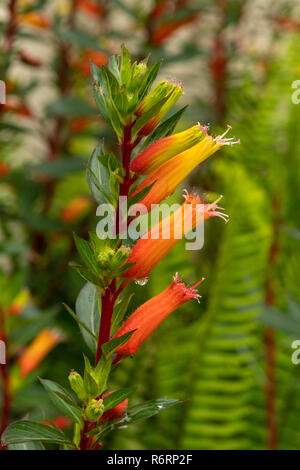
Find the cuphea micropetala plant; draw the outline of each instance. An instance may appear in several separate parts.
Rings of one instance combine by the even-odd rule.
[[[156,63],[150,66],[145,61],[133,63],[127,49],[122,45],[121,56],[112,56],[107,67],[98,68],[91,62],[91,68],[95,100],[104,120],[115,131],[120,147],[120,155],[106,152],[104,142],[100,142],[92,154],[87,167],[87,179],[92,195],[99,207],[112,208],[111,215],[105,219],[112,222],[113,229],[104,232],[104,224],[94,232],[90,233],[88,241],[74,234],[74,240],[83,264],[72,263],[73,268],[87,281],[77,299],[75,312],[66,304],[67,310],[77,322],[84,338],[91,351],[92,360],[84,355],[84,372],[82,376],[75,370],[70,371],[69,382],[72,392],[49,380],[40,379],[42,384],[59,410],[75,423],[71,439],[59,428],[29,421],[20,421],[7,428],[2,437],[3,445],[17,444],[26,441],[39,441],[39,445],[56,444],[63,449],[78,449],[82,450],[101,449],[106,435],[114,429],[152,416],[167,407],[178,404],[178,400],[162,399],[130,406],[130,396],[135,389],[110,390],[109,381],[115,367],[122,367],[122,361],[136,353],[140,347],[165,318],[187,301],[199,301],[200,296],[197,289],[202,279],[196,281],[194,286],[188,287],[176,273],[171,282],[161,293],[142,304],[129,316],[127,312],[130,296],[126,288],[131,282],[148,278],[156,265],[172,248],[184,234],[182,230],[187,222],[190,230],[206,220],[216,216],[228,221],[228,217],[218,205],[218,200],[212,203],[202,201],[196,193],[185,191],[183,204],[165,218],[156,223],[137,240],[132,240],[123,233],[138,216],[131,209],[142,204],[148,211],[171,195],[184,178],[199,164],[225,145],[239,143],[233,138],[225,138],[230,126],[221,136],[213,137],[208,133],[208,127],[198,124],[180,133],[172,134],[185,108],[162,120],[182,95],[182,84],[172,80],[161,80],[154,86],[160,65]],[[164,223],[169,227],[168,236],[164,236]],[[166,286],[173,276],[170,272],[170,279],[166,279]],[[124,199],[128,205],[124,211]]]

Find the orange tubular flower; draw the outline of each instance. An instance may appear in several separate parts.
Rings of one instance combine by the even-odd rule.
[[[120,403],[113,408],[103,413],[103,414],[100,419],[100,422],[114,420],[122,417],[127,407],[128,403],[128,399],[126,399]],[[114,392],[112,391],[107,393],[102,397],[105,398]]]
[[[15,299],[14,300],[9,309],[9,314],[13,316],[19,315],[28,303],[30,296],[28,289],[22,289]]]
[[[79,9],[80,9],[91,16],[101,17],[103,15],[104,11],[102,7],[89,0],[76,0],[76,3]]]
[[[162,322],[166,317],[183,304],[191,299],[195,299],[199,300],[200,296],[195,288],[203,281],[203,279],[192,287],[188,288],[184,283],[179,280],[177,273],[171,284],[164,291],[152,298],[142,305],[128,318],[117,332],[115,337],[121,336],[133,330],[135,330],[128,342],[121,346],[115,353],[120,356],[134,355],[142,344]]]
[[[131,171],[141,174],[148,174],[167,161],[174,156],[183,152],[196,144],[204,138],[208,131],[208,127],[198,124],[184,131],[158,140],[149,146],[134,159],[131,164]]]
[[[81,196],[83,197],[78,197],[74,199],[62,210],[61,215],[61,219],[63,222],[70,223],[75,221],[79,219],[82,214],[87,211],[91,205],[91,201],[86,197]]]
[[[42,330],[33,341],[27,348],[21,356],[18,361],[20,368],[20,374],[22,378],[26,377],[27,375],[39,365],[47,354],[58,344],[63,340],[62,335],[57,330],[47,329]]]
[[[27,24],[40,28],[45,29],[49,28],[50,24],[47,18],[41,14],[37,12],[32,12],[21,15],[20,14],[17,21],[21,24]]]
[[[228,126],[227,130],[220,136],[214,138],[208,135],[203,138],[199,143],[170,159],[150,173],[137,188],[134,195],[143,189],[153,184],[152,188],[141,202],[150,210],[152,204],[157,204],[172,194],[176,188],[195,167],[225,145],[232,145],[236,143],[240,143],[240,141],[234,141],[234,137],[229,139],[224,137],[232,126]]]
[[[82,73],[87,76],[89,76],[90,72],[90,61],[92,61],[96,66],[100,67],[108,62],[108,57],[104,52],[92,50],[93,49],[86,49],[83,53],[83,55],[81,59],[75,61],[74,64],[75,68]]]
[[[127,279],[139,279],[148,277],[151,271],[156,265],[176,244],[184,235],[205,220],[211,217],[216,216],[220,217],[227,222],[228,216],[218,210],[222,209],[217,204],[220,198],[212,204],[204,204],[196,194],[186,194],[184,203],[174,212],[170,216],[166,217],[153,227],[139,239],[133,248],[131,253],[127,260],[128,263],[135,263],[122,275]],[[166,233],[167,228],[169,228],[168,233]]]

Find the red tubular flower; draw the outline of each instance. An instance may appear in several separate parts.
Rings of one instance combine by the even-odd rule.
[[[59,428],[60,429],[65,429],[71,426],[72,422],[73,423],[71,419],[65,416],[57,416],[57,417],[51,420],[51,421],[52,422],[44,421],[41,423],[43,424],[50,427],[53,425]]]
[[[79,9],[80,9],[86,13],[91,16],[101,17],[103,15],[104,11],[102,7],[93,2],[89,0],[76,0],[76,3]]]
[[[193,14],[185,18],[174,20],[170,20],[166,21],[159,26],[155,29],[153,34],[152,41],[155,45],[160,45],[180,28],[197,20],[198,16],[197,14]]]
[[[25,377],[33,370],[39,365],[44,358],[56,345],[62,341],[62,335],[58,331],[51,329],[46,328],[40,332],[19,358],[18,363],[20,367],[20,373],[21,377]]]
[[[209,217],[218,216],[227,221],[227,215],[219,211],[220,207],[217,204],[218,200],[211,204],[203,204],[198,196],[194,193],[185,195],[185,202],[174,212],[170,216],[166,217],[153,227],[139,239],[133,248],[131,253],[127,260],[128,263],[135,263],[122,276],[128,279],[139,279],[148,277],[151,271],[156,265],[176,244],[184,235]]]
[[[128,318],[117,332],[115,337],[121,336],[133,330],[135,330],[128,342],[121,346],[115,353],[120,356],[135,354],[144,341],[148,338],[167,316],[183,304],[191,299],[195,299],[199,300],[200,296],[195,288],[204,280],[199,281],[197,284],[190,288],[180,281],[177,273],[171,284],[162,292],[143,304]]]
[[[142,152],[131,162],[131,171],[141,174],[148,174],[167,161],[171,158],[195,145],[204,138],[207,133],[208,127],[198,124],[182,132],[157,140]]]
[[[4,161],[0,161],[0,177],[3,177],[10,173],[10,168]]]
[[[232,145],[241,141],[234,141],[234,138],[225,138],[225,136],[232,126],[228,126],[227,130],[221,135],[214,138],[207,135],[197,144],[172,158],[157,168],[148,175],[137,188],[134,195],[143,189],[153,184],[152,188],[141,202],[150,210],[152,204],[157,204],[172,194],[176,188],[195,167],[218,150],[225,145]]]
[[[103,414],[100,419],[100,422],[113,420],[121,418],[124,414],[128,404],[128,399],[126,399],[120,403],[113,408],[103,413]],[[112,393],[114,392],[112,391],[107,393],[103,396],[103,400],[104,399]]]

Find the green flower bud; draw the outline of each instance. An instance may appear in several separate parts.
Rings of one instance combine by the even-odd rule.
[[[101,251],[98,255],[98,261],[103,269],[107,269],[110,267],[110,263],[114,255],[114,250],[110,248],[106,248],[105,251]]]
[[[81,376],[77,371],[72,370],[68,377],[70,385],[72,389],[77,395],[80,400],[84,401],[87,399],[87,395],[84,386],[83,378]]]
[[[87,420],[93,422],[98,420],[102,415],[104,411],[104,407],[103,400],[101,399],[92,399],[88,404],[85,410],[85,413]]]
[[[111,267],[112,269],[116,269],[126,262],[126,260],[129,256],[131,252],[131,248],[127,246],[122,245],[115,254],[111,262]]]

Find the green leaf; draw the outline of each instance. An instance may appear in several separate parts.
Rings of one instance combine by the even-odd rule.
[[[66,158],[61,158],[51,161],[42,162],[28,168],[36,175],[40,175],[41,174],[49,176],[53,178],[59,179],[65,177],[65,176],[75,172],[82,171],[84,168],[85,163],[83,159],[79,157],[70,157]]]
[[[88,327],[89,333],[81,326],[81,333],[86,343],[94,354],[96,351],[96,345],[98,336],[100,320],[101,313],[100,313],[98,293],[96,288],[92,283],[87,283],[81,290],[77,298],[75,308],[76,314],[80,321]],[[90,337],[92,333],[93,337]]]
[[[116,391],[112,393],[105,398],[103,402],[104,406],[104,411],[107,411],[116,406],[127,398],[132,393],[137,389],[134,388],[126,388],[128,389],[124,389]]]
[[[38,441],[51,443],[58,444],[63,444],[72,445],[72,444],[66,435],[59,429],[55,427],[51,427],[38,423],[24,420],[13,423],[6,429],[2,435],[2,444],[5,445],[17,444],[26,442],[31,441]]]
[[[121,60],[120,75],[120,79],[121,85],[123,85],[127,88],[130,84],[132,76],[131,59],[130,55],[124,44],[122,44],[121,47]]]
[[[65,28],[61,29],[56,28],[56,34],[63,40],[69,43],[80,46],[85,48],[89,48],[94,50],[103,51],[98,45],[98,37],[89,35],[83,30],[74,30],[76,29],[69,30]]]
[[[106,435],[117,428],[121,428],[125,425],[127,426],[132,423],[144,420],[156,415],[161,411],[171,406],[181,403],[181,400],[167,399],[156,399],[158,400],[153,400],[140,404],[134,406],[128,409],[125,416],[119,419],[109,422],[105,423],[101,423],[101,427],[97,428],[89,433],[92,434],[97,435],[95,445]]]
[[[85,269],[80,266],[75,266],[70,263],[70,265],[76,269],[76,270],[84,280],[94,285],[95,286],[102,288],[106,288],[104,284],[99,277],[96,276],[91,272]]]
[[[103,393],[105,391],[107,382],[111,368],[112,362],[110,358],[108,361],[102,356],[96,367],[94,372],[96,381],[98,385],[99,389],[99,394]]]
[[[167,136],[171,135],[180,119],[187,108],[189,106],[185,106],[175,113],[168,119],[163,122],[148,136],[143,145],[141,149],[141,151],[148,147],[150,145],[157,140],[158,140]]]
[[[115,338],[114,338],[108,342],[104,343],[102,346],[102,351],[106,359],[107,358],[108,359],[112,353],[118,349],[121,345],[125,344],[136,330],[133,330],[119,337]]]
[[[64,306],[68,312],[72,317],[78,324],[81,328],[87,332],[95,342],[95,343],[97,342],[97,338],[86,325],[85,323],[81,321],[75,313],[67,304],[63,303]]]
[[[153,183],[147,186],[133,196],[129,198],[128,203],[128,210],[133,206],[136,204],[137,204],[145,198],[152,188],[156,182],[155,180]]]
[[[98,385],[96,381],[89,371],[85,367],[84,376],[84,386],[90,400],[91,399],[96,398],[100,394]]]
[[[111,331],[111,333],[113,336],[121,324],[126,314],[130,301],[134,294],[132,294],[127,296],[123,299],[117,304],[115,306],[112,318]]]
[[[90,172],[87,171],[87,181],[90,188],[92,194],[94,198],[98,204],[102,204],[107,202],[106,198],[103,193],[109,194],[109,184],[110,176],[108,168],[105,167],[99,158],[105,156],[103,145],[103,140],[101,140],[95,148],[89,160],[88,165]],[[91,176],[94,175],[95,179]]]
[[[148,68],[147,73],[146,73],[142,82],[140,88],[138,95],[138,102],[142,101],[142,99],[146,96],[157,76],[160,68],[161,63],[154,63],[153,65]]]
[[[34,442],[29,441],[27,442],[16,444],[12,444],[8,446],[8,450],[45,450],[45,448],[42,443],[38,441]]]
[[[76,247],[83,261],[86,265],[88,269],[92,271],[96,276],[101,274],[101,272],[97,262],[96,257],[90,244],[85,240],[81,238],[74,233],[73,234]]]
[[[181,400],[171,399],[157,399],[155,400],[151,400],[134,406],[129,409],[127,413],[130,420],[130,422],[135,422],[147,419],[157,414],[167,408],[178,404],[183,402]]]
[[[74,117],[78,117],[90,115],[97,115],[97,109],[84,100],[77,98],[65,97],[53,102],[48,106],[47,110],[50,114],[59,116]]]
[[[112,55],[109,60],[109,69],[114,75],[118,81],[119,83],[120,79],[119,62],[119,56],[117,55]]]
[[[40,379],[40,381],[45,389],[49,395],[54,404],[63,414],[67,416],[72,420],[82,426],[83,426],[83,422],[81,414],[81,410],[76,404],[72,396],[62,387],[58,384],[50,380],[46,380]]]

